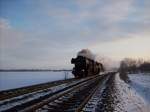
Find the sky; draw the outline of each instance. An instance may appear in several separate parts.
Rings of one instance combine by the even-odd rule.
[[[137,58],[150,59],[150,0],[0,0],[0,68],[67,68],[71,68],[72,66],[70,62],[71,58],[76,56],[77,52],[83,49],[88,49],[100,57],[109,57],[109,59],[117,61],[121,60],[126,57]]]

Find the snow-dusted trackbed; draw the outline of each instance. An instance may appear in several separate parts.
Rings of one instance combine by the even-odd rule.
[[[139,75],[131,75],[130,78],[130,82],[126,82],[120,78],[120,77],[119,73],[115,73],[117,74],[112,75],[105,80],[101,83],[96,91],[92,96],[90,99],[82,109],[82,112],[150,112],[150,110],[148,101],[149,97],[149,78],[150,76]],[[137,90],[138,90],[146,96],[147,94],[146,101],[144,98]],[[140,83],[144,85],[145,85],[146,91],[144,88],[141,87],[144,87],[139,84]],[[145,80],[144,81],[144,82],[141,81]],[[143,89],[143,92],[142,90]]]
[[[41,90],[26,94],[15,97],[8,99],[0,101],[0,111],[12,110],[14,107],[15,109],[20,107],[22,105],[35,100],[43,97],[47,95],[51,95],[56,93],[57,92],[61,91],[66,88],[77,84],[82,82],[83,81],[87,80],[88,78],[87,79],[83,79],[72,81],[62,84],[56,86]]]
[[[55,96],[50,98],[43,102],[45,104],[43,105],[42,103],[42,106],[39,104],[40,105],[38,109],[37,106],[38,105],[35,105],[35,109],[33,106],[30,110],[28,109],[24,111],[28,111],[45,112],[49,112],[47,111],[54,112],[60,112],[64,111],[75,112],[79,112],[84,106],[94,93],[97,88],[99,84],[102,80],[105,80],[108,75],[101,75],[103,76],[98,76],[89,80],[86,81],[80,84],[73,87],[74,88],[69,88],[68,90],[64,91],[63,92],[58,94]]]
[[[95,79],[97,77],[102,77],[100,76],[93,76],[95,77],[90,77],[78,80],[73,81],[69,83],[66,83],[52,87],[42,90],[41,90],[34,92],[22,95],[8,99],[1,101],[0,102],[0,111],[17,111],[26,110],[30,109],[26,107],[31,107],[31,109],[34,107],[35,106],[30,106],[36,104],[37,106],[37,103],[41,105],[41,103],[38,103],[48,98],[50,98],[58,96],[64,92],[65,90],[66,92],[70,89],[78,85],[79,85],[83,84],[92,79]]]

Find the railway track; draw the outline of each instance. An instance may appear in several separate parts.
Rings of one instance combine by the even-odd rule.
[[[17,111],[26,112],[34,111],[37,112],[45,112],[49,111],[51,112],[55,112],[70,111],[68,112],[74,111],[78,112],[78,111],[82,110],[82,109],[86,103],[91,97],[97,89],[102,80],[104,80],[109,77],[109,75],[105,75],[107,74],[99,76],[94,76],[78,80],[66,85],[64,84],[56,86],[56,88],[51,89],[51,88],[41,91],[39,91],[35,93],[30,93],[29,97],[27,97],[28,95],[24,98],[23,99],[25,100],[19,99],[21,100],[14,99],[15,102],[13,102],[11,100],[6,102],[0,102],[0,109],[2,110],[0,111],[11,112]],[[10,106],[10,108],[1,108],[1,106],[4,106],[3,104],[6,103],[5,106],[12,104],[10,103],[15,104],[13,103],[17,104],[15,105]]]

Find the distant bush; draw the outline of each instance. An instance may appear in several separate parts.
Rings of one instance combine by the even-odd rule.
[[[150,72],[150,62],[145,62],[139,66],[139,70],[142,72]]]
[[[121,72],[136,73],[140,71],[141,72],[150,72],[150,62],[139,59],[138,60],[127,58],[126,58],[120,62],[120,66],[119,71]]]

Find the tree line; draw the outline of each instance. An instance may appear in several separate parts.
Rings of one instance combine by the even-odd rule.
[[[124,59],[120,62],[120,66],[119,71],[124,72],[132,73],[143,72],[150,72],[150,61],[145,61],[142,59],[136,59],[126,58]]]

